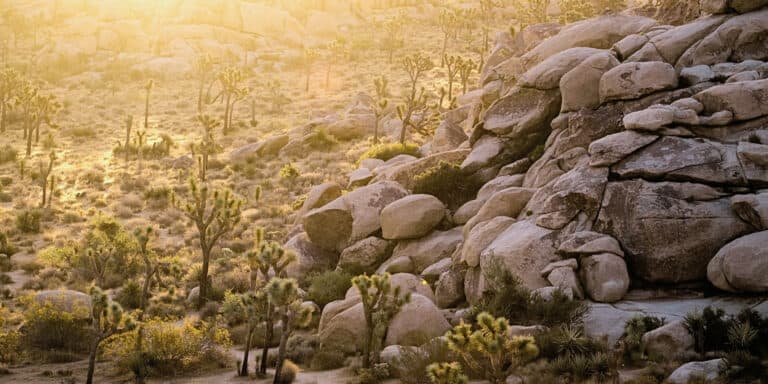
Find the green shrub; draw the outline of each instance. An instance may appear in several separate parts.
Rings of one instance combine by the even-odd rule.
[[[41,227],[42,211],[38,209],[25,209],[17,214],[16,221],[16,226],[19,231],[23,233],[39,233]]]
[[[309,135],[304,139],[306,144],[311,148],[315,150],[323,151],[328,150],[332,148],[338,144],[338,140],[324,129],[319,129]]]
[[[445,341],[439,338],[435,338],[424,344],[418,349],[404,348],[395,360],[392,367],[397,371],[397,375],[404,384],[430,384],[431,382],[426,368],[432,364],[456,360],[456,356],[451,351]]]
[[[502,316],[508,319],[511,323],[521,325],[542,325],[550,327],[565,325],[576,325],[581,324],[588,310],[588,306],[584,302],[572,300],[560,291],[555,291],[551,298],[545,299],[538,295],[533,295],[530,290],[523,286],[518,278],[500,268],[495,268],[497,275],[487,276],[490,289],[486,291],[481,299],[473,309],[475,313],[488,312],[495,316]]]
[[[0,363],[13,363],[17,361],[21,350],[21,334],[15,330],[6,330],[0,329]]]
[[[435,196],[448,206],[450,209],[455,210],[465,203],[475,198],[483,183],[477,176],[471,174],[467,174],[459,165],[446,162],[441,162],[440,164],[420,174],[415,176],[413,191],[416,194],[427,194]]]
[[[228,366],[231,360],[225,349],[231,345],[228,332],[214,323],[203,322],[198,325],[188,321],[181,324],[152,320],[141,327],[143,352],[140,358],[135,357],[135,342],[139,333],[139,329],[118,335],[105,341],[105,354],[115,360],[119,369],[125,372],[132,372],[141,371],[149,377],[163,377],[198,371],[205,368],[220,368]]]
[[[9,257],[13,255],[17,252],[17,248],[11,243],[7,236],[4,232],[0,231],[0,254],[4,254]]]
[[[51,361],[60,361],[68,356],[75,358],[78,354],[83,354],[88,352],[89,343],[91,339],[87,322],[82,318],[73,313],[63,312],[54,308],[50,305],[32,304],[24,313],[24,323],[21,344],[36,360]]]
[[[338,271],[326,271],[309,277],[309,287],[307,293],[307,298],[315,303],[322,308],[327,304],[333,301],[343,299],[347,291],[352,285],[351,281],[352,276],[346,272]]]
[[[728,322],[725,318],[725,312],[721,309],[716,309],[709,306],[704,308],[701,312],[698,311],[686,314],[684,318],[684,325],[695,341],[694,345],[696,352],[703,353],[709,351],[722,351],[726,349],[728,325],[729,326]]]
[[[664,319],[652,316],[636,316],[625,322],[624,333],[620,341],[624,356],[625,361],[631,362],[640,360],[642,358],[641,341],[643,335],[648,332],[661,327],[664,323]]]
[[[291,163],[286,163],[280,170],[279,174],[280,178],[285,180],[292,181],[300,176],[300,171]]]
[[[320,345],[319,336],[311,334],[293,334],[288,340],[286,348],[287,351],[286,358],[298,364],[307,364],[313,359],[315,352],[319,349]]]
[[[344,352],[339,350],[320,348],[313,354],[309,366],[310,364],[311,369],[320,371],[336,369],[344,366],[347,358]]]
[[[123,308],[128,309],[138,309],[141,304],[142,286],[135,280],[130,280],[124,284],[116,296],[115,299]]]
[[[12,162],[16,161],[19,152],[8,144],[5,144],[0,150],[0,165],[8,162]]]
[[[365,159],[372,158],[387,161],[399,155],[408,155],[416,157],[420,157],[420,149],[418,145],[414,143],[408,142],[404,144],[394,143],[380,144],[373,146],[369,149],[358,159],[358,163]]]

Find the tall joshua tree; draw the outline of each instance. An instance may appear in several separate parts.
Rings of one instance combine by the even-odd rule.
[[[343,58],[349,54],[347,46],[343,40],[337,38],[337,39],[327,45],[326,50],[326,57],[327,63],[325,81],[325,89],[329,91],[330,85],[330,77],[333,64],[337,61]]]
[[[443,40],[441,53],[442,65],[445,66],[445,62],[447,47],[450,40],[456,37],[458,29],[460,25],[456,11],[445,9],[440,13],[438,20],[438,24],[443,35]]]
[[[474,61],[470,59],[466,60],[461,60],[457,66],[463,89],[463,93],[466,93],[468,89],[468,84],[471,74],[476,67],[476,65]]]
[[[246,98],[250,93],[250,89],[241,85],[245,78],[244,73],[239,69],[235,67],[228,67],[219,72],[217,79],[221,89],[220,93],[211,102],[221,99],[225,105],[225,112],[223,120],[223,134],[227,135],[230,131],[232,127],[232,118],[235,105]]]
[[[303,306],[299,289],[298,282],[293,279],[277,278],[272,280],[265,288],[270,300],[275,305],[275,313],[283,325],[280,341],[278,349],[278,353],[273,384],[279,384],[280,382],[282,369],[284,365],[287,342],[292,333],[297,329],[305,327],[310,323],[312,318],[313,308],[308,306]]]
[[[12,102],[15,90],[18,86],[19,80],[20,82],[19,75],[13,68],[7,67],[0,70],[0,133],[5,132],[6,128],[6,118],[8,110],[12,107]]]
[[[373,107],[375,120],[373,143],[375,145],[379,143],[379,126],[382,118],[386,112],[388,105],[388,92],[387,88],[388,84],[388,80],[384,75],[374,79],[374,84],[376,96]]]
[[[200,142],[191,144],[191,150],[194,156],[198,156],[198,166],[199,170],[198,177],[200,181],[205,182],[207,178],[207,173],[210,156],[220,151],[220,147],[216,142],[214,136],[214,131],[220,124],[219,122],[207,115],[202,115],[197,118],[203,127],[203,136]]]
[[[453,85],[460,70],[463,60],[460,56],[450,56],[446,54],[443,59],[444,64],[447,68],[447,73],[448,87],[447,94],[449,101],[453,98]]]
[[[297,259],[295,254],[286,250],[279,244],[275,242],[265,242],[263,229],[260,228],[256,230],[254,249],[247,254],[247,258],[252,272],[252,285],[256,288],[260,289],[268,285],[273,278],[285,277],[285,273],[288,266]],[[266,342],[262,351],[261,361],[259,367],[259,372],[266,373],[268,352],[268,344],[274,335],[274,303],[269,302],[264,313],[265,331],[264,338]]]
[[[56,159],[55,152],[52,151],[49,155],[48,165],[46,167],[41,161],[40,166],[40,172],[39,176],[40,180],[40,184],[42,191],[42,198],[40,207],[43,208],[46,204],[46,194],[49,187],[49,179],[50,181],[50,187],[51,194],[52,196],[53,192],[54,179],[52,175],[53,166]]]
[[[212,57],[208,54],[201,54],[196,59],[193,66],[194,68],[195,74],[198,80],[198,103],[197,101],[198,114],[202,114],[205,97],[204,90],[213,70],[214,65]]]
[[[302,61],[302,65],[304,69],[305,73],[305,92],[309,92],[310,86],[310,80],[313,66],[319,55],[318,51],[316,49],[308,48],[303,49]]]
[[[26,150],[27,156],[31,155],[32,140],[33,132],[34,132],[35,143],[39,142],[40,130],[41,125],[44,123],[51,127],[57,127],[53,122],[53,118],[60,109],[61,105],[56,99],[55,95],[43,95],[38,92],[32,100],[32,102],[29,120],[29,126],[26,138]]]
[[[152,88],[153,90],[154,84],[154,80],[150,79],[147,83],[144,88],[146,93],[145,94],[145,110],[144,129],[148,129],[149,125],[148,124],[149,109],[150,95]]]
[[[200,186],[194,178],[190,178],[189,199],[182,207],[185,214],[193,223],[197,229],[199,243],[202,255],[202,267],[200,277],[198,306],[202,307],[208,298],[209,278],[209,270],[213,249],[223,236],[231,232],[240,221],[240,210],[242,201],[234,197],[229,190],[210,192],[208,186],[204,185]]]

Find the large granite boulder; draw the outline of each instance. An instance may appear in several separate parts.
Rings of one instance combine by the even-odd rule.
[[[400,241],[393,251],[392,259],[406,257],[412,261],[415,273],[419,273],[431,265],[444,258],[450,258],[457,247],[462,241],[462,232],[461,227],[457,227],[447,231],[434,231],[428,235],[419,239]]]
[[[311,241],[306,233],[301,232],[290,239],[284,245],[285,249],[291,251],[297,256],[295,261],[289,265],[286,271],[290,277],[301,278],[306,277],[309,273],[320,272],[335,268],[339,258],[339,253],[332,250],[328,250],[318,246]]]
[[[627,100],[636,99],[658,91],[673,89],[677,87],[678,83],[678,77],[674,67],[668,63],[658,61],[654,62],[639,62],[635,63],[631,62],[624,63],[609,70],[601,77],[600,84],[600,98],[602,102],[618,100]]]
[[[707,276],[712,284],[723,290],[730,291],[762,293],[768,292],[768,231],[761,231],[737,239],[727,244],[721,248],[709,263],[707,269]]]
[[[410,239],[422,237],[432,231],[442,220],[445,214],[446,208],[444,204],[434,196],[422,194],[416,195],[409,195],[386,206],[381,212],[380,221],[381,219],[382,236],[386,239]]]

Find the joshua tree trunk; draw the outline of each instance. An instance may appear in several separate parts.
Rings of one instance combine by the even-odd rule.
[[[205,234],[200,234],[200,241],[202,245],[203,257],[203,261],[200,280],[198,303],[198,307],[202,308],[205,303],[207,299],[208,293],[208,275],[209,271],[210,255],[211,251],[207,243],[206,239]]]
[[[363,368],[370,368],[371,364],[371,360],[370,357],[372,348],[373,333],[375,332],[374,327],[372,316],[370,312],[366,312],[366,323],[368,327],[365,335],[365,339],[363,353]]]
[[[283,316],[283,325],[285,328],[282,333],[280,342],[278,350],[278,355],[273,383],[274,384],[280,383],[280,376],[284,363],[285,353],[288,337],[291,332],[289,319],[285,316]]]
[[[225,104],[225,111],[224,120],[223,131],[223,135],[227,135],[229,131],[230,109],[231,99],[231,95],[228,94],[226,97]]]
[[[87,375],[86,384],[93,384],[93,377],[95,369],[96,357],[97,357],[98,347],[101,341],[101,337],[97,336],[95,340],[93,341],[90,349],[88,370]]]
[[[238,374],[243,377],[248,376],[248,370],[249,354],[250,350],[253,331],[253,327],[249,325],[248,332],[245,345],[245,349],[242,362],[241,370]]]
[[[259,370],[260,373],[265,374],[267,369],[267,361],[269,346],[274,335],[274,324],[272,318],[272,309],[271,304],[268,308],[265,324],[265,338],[261,358]]]
[[[0,100],[0,133],[5,132],[6,118],[6,105],[4,101],[5,100]]]
[[[332,65],[329,63],[326,70],[325,85],[326,90],[329,90],[330,86],[330,77]]]

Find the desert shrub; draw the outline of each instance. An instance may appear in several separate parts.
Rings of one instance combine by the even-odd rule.
[[[404,144],[398,143],[389,143],[374,145],[359,157],[358,163],[365,159],[372,158],[387,161],[399,155],[408,155],[416,157],[420,157],[420,149],[418,145],[414,143],[408,142]]]
[[[432,364],[450,361],[455,361],[456,357],[451,351],[445,341],[439,338],[435,338],[424,344],[419,349],[411,348],[403,348],[399,357],[397,357],[393,363],[393,369],[396,370],[401,381],[406,384],[430,384],[431,382],[426,368]]]
[[[315,352],[319,349],[320,343],[319,336],[312,334],[293,334],[288,340],[286,348],[287,351],[286,358],[298,364],[307,364],[313,359]]]
[[[291,163],[286,163],[280,170],[279,175],[281,179],[287,180],[292,182],[293,181],[300,176],[300,171]]]
[[[304,142],[312,149],[322,151],[329,150],[338,144],[338,139],[324,129],[319,129],[304,138]]]
[[[8,330],[0,329],[0,363],[13,363],[17,361],[21,350],[21,333],[15,330]]]
[[[722,351],[726,349],[727,337],[727,333],[729,324],[725,317],[725,313],[722,309],[718,309],[707,306],[701,311],[697,311],[686,314],[684,318],[684,324],[689,333],[693,336],[695,350],[700,353],[708,351]]]
[[[138,309],[141,304],[142,286],[135,280],[130,280],[124,284],[115,297],[115,299],[123,308],[128,309]]]
[[[166,208],[169,204],[172,196],[172,191],[167,187],[158,187],[156,188],[152,187],[152,188],[145,190],[143,196],[146,201],[149,207],[153,209],[162,209]]]
[[[296,364],[289,360],[285,360],[283,363],[281,372],[274,382],[276,384],[290,384],[294,382],[300,370]]]
[[[320,371],[336,369],[344,366],[347,358],[346,354],[342,351],[334,349],[320,348],[313,354],[309,364],[311,369]]]
[[[315,303],[322,308],[327,304],[335,300],[343,299],[347,291],[352,285],[351,280],[352,276],[346,272],[340,271],[326,271],[309,277],[309,287],[307,293],[307,298]]]
[[[415,176],[413,191],[416,194],[427,194],[435,196],[448,206],[450,209],[455,210],[466,202],[475,198],[479,189],[482,187],[483,183],[474,174],[467,174],[459,165],[446,162],[441,162],[440,164],[420,174]]]
[[[101,170],[89,169],[79,176],[79,180],[85,184],[92,187],[101,188],[104,182],[104,172]]]
[[[8,143],[0,149],[0,164],[16,161],[18,155],[18,151],[12,147]]]
[[[17,248],[12,244],[8,237],[4,232],[0,231],[0,254],[4,254],[9,257],[13,255],[17,252]]]
[[[160,377],[197,372],[208,367],[222,368],[228,365],[230,358],[225,349],[230,346],[230,339],[227,331],[214,323],[202,322],[197,324],[187,321],[181,324],[152,320],[141,327],[141,333],[143,350],[140,358],[136,358],[135,345],[140,330],[123,333],[105,341],[105,354],[115,360],[119,369],[125,372],[132,372],[141,371],[149,377]]]
[[[518,278],[500,268],[495,268],[497,274],[488,276],[488,281],[491,288],[484,293],[482,298],[473,309],[475,313],[488,312],[495,316],[502,316],[508,319],[511,323],[521,325],[543,325],[551,327],[562,325],[577,325],[581,323],[588,310],[584,302],[573,300],[560,291],[555,291],[551,298],[546,299],[534,294],[520,283]]]
[[[50,305],[32,304],[24,313],[24,321],[21,344],[25,350],[29,352],[34,359],[46,361],[60,361],[88,352],[90,337],[89,329],[87,323],[82,316],[78,317],[76,313],[63,312],[54,308]]]
[[[40,209],[25,209],[18,213],[16,217],[16,227],[20,232],[25,233],[39,233],[41,228],[42,212]]]
[[[70,136],[77,138],[92,138],[97,136],[97,131],[93,127],[87,126],[79,126],[77,127],[72,127],[67,129],[66,133]]]
[[[624,329],[624,333],[621,338],[620,342],[623,352],[625,361],[637,361],[642,358],[641,341],[643,335],[648,332],[661,327],[664,323],[664,319],[653,316],[636,316],[626,321]]]

